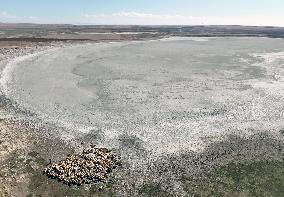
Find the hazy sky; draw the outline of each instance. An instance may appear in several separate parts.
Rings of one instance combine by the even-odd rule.
[[[23,22],[46,23],[62,23],[85,24],[122,24],[167,25],[185,25],[208,24],[229,24],[252,25],[265,25],[284,26],[284,0],[46,0],[42,1],[38,0],[0,0],[0,22]]]

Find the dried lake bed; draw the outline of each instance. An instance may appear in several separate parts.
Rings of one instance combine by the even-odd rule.
[[[17,107],[30,112],[39,119],[65,129],[56,134],[63,139],[79,139],[83,142],[91,139],[97,145],[118,150],[125,164],[122,170],[116,175],[121,182],[127,182],[123,185],[118,184],[120,195],[148,193],[192,195],[204,192],[200,183],[211,185],[205,194],[218,190],[220,185],[227,184],[221,191],[230,194],[250,192],[240,175],[235,181],[235,174],[254,172],[253,177],[261,186],[260,176],[273,176],[270,170],[277,172],[277,179],[283,179],[284,97],[284,40],[267,38],[229,38],[171,38],[154,41],[145,41],[86,44],[48,50],[37,54],[26,56],[11,62],[4,68],[1,80],[2,89],[6,97],[17,103]],[[203,174],[214,166],[225,166],[223,170],[218,171],[213,175]],[[216,174],[226,172],[219,184],[214,185]],[[258,174],[253,171],[258,165],[264,174]],[[239,168],[239,161],[246,162],[246,168]],[[274,185],[275,193],[280,192],[281,185]],[[225,189],[237,187],[235,191]],[[239,171],[235,172],[234,164]]]

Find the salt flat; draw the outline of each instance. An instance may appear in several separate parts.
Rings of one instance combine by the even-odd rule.
[[[181,150],[201,150],[205,142],[200,139],[210,137],[213,141],[218,140],[227,134],[237,133],[241,135],[249,135],[251,129],[270,132],[283,126],[283,93],[283,89],[284,41],[266,38],[221,38],[191,39],[169,39],[158,41],[88,44],[53,50],[16,62],[9,78],[5,83],[8,89],[7,95],[18,103],[22,107],[34,112],[41,118],[58,125],[67,127],[77,134],[98,131],[103,137],[98,143],[102,145],[115,148],[119,146],[119,138],[125,135],[134,136],[142,142],[144,148],[155,153],[174,152]]]
[[[173,194],[194,193],[193,185],[202,185],[204,174],[212,164],[222,167],[222,172],[228,172],[228,177],[222,178],[226,182],[233,172],[223,166],[232,166],[235,161],[253,163],[263,161],[258,159],[278,161],[283,157],[283,113],[284,109],[283,92],[284,41],[270,38],[191,38],[177,37],[151,41],[128,41],[116,43],[93,43],[54,48],[13,60],[3,68],[1,82],[2,91],[16,106],[45,122],[66,129],[53,129],[64,141],[66,138],[95,143],[99,146],[117,149],[125,165],[116,173],[115,191],[122,196],[133,192],[137,194],[141,188],[157,188]],[[262,165],[270,169],[281,170],[275,163]],[[198,178],[190,183],[193,173]],[[235,185],[226,187],[231,192]],[[214,177],[219,175],[213,175],[212,182],[216,181]],[[199,194],[204,190],[195,190]],[[204,192],[209,191],[206,185]],[[248,174],[255,171],[249,169]],[[257,174],[255,179],[263,174]]]

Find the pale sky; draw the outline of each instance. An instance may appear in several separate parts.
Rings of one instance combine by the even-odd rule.
[[[284,0],[50,0],[46,1],[32,0],[0,0],[0,22],[20,22],[43,23],[59,23],[82,24],[130,25],[128,24],[137,25],[247,25],[284,26]]]

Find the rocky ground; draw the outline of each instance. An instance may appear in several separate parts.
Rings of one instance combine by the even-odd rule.
[[[96,145],[92,145],[88,148],[82,151],[82,153],[78,154],[69,155],[66,159],[62,160],[57,163],[52,163],[50,160],[50,164],[45,168],[44,172],[49,178],[57,180],[62,183],[70,186],[72,185],[76,185],[80,186],[84,184],[88,184],[107,183],[109,180],[109,176],[117,167],[121,165],[120,157],[107,148],[95,148]]]

